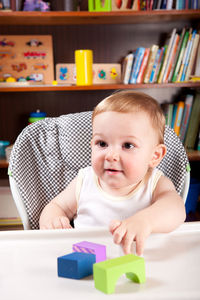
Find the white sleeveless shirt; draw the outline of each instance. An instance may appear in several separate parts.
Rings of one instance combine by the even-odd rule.
[[[160,170],[156,169],[151,170],[139,184],[134,191],[126,196],[122,197],[118,197],[110,195],[103,191],[99,184],[98,179],[91,166],[80,170],[78,174],[77,181],[76,191],[77,205],[77,215],[74,221],[75,228],[79,228],[95,226],[108,226],[111,220],[117,219],[118,220],[122,220],[127,218],[133,215],[137,212],[147,207],[151,204],[153,192],[159,179],[163,174]]]

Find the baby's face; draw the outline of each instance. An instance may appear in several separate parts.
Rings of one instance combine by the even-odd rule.
[[[155,154],[155,148],[158,143],[158,137],[156,132],[153,128],[149,119],[149,116],[144,112],[120,113],[111,111],[99,114],[94,118],[93,125],[92,152],[92,166],[99,179],[99,183],[104,190],[112,194],[119,195],[127,195],[144,177],[149,169],[152,165],[152,160]]]

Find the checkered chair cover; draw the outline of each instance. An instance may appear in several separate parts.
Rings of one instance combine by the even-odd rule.
[[[16,182],[19,192],[27,213],[31,229],[39,229],[39,217],[44,206],[53,198],[64,189],[77,174],[79,169],[90,165],[90,155],[91,157],[90,142],[92,133],[91,120],[91,111],[65,115],[55,118],[47,118],[27,126],[18,137],[15,143],[10,157],[9,168],[9,172]],[[168,149],[167,154],[158,167],[174,182],[177,192],[180,193],[183,188],[187,165],[189,164],[187,156],[183,147],[179,139],[171,128],[166,127],[165,136],[165,142]]]

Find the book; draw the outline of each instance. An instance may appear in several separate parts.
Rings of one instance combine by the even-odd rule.
[[[166,67],[163,78],[163,82],[166,83],[168,82],[168,80],[171,70],[173,62],[174,61],[177,49],[179,40],[180,38],[179,34],[176,34],[174,39],[172,47],[170,52],[168,61]]]
[[[197,137],[199,129],[200,121],[200,93],[197,92],[194,98],[192,109],[189,122],[187,131],[184,143],[185,148],[188,150],[194,150],[195,144]]]
[[[200,43],[199,43],[197,51],[196,60],[195,68],[194,73],[194,75],[198,77],[199,75],[200,77]]]
[[[178,45],[175,56],[174,61],[173,61],[170,73],[168,80],[168,82],[171,82],[172,80],[172,78],[176,64],[180,51],[183,40],[185,34],[186,28],[184,27],[181,32],[179,40]]]
[[[183,70],[180,81],[185,81],[186,71],[189,63],[191,52],[192,46],[194,42],[195,37],[197,32],[195,29],[192,34],[192,36],[188,43],[187,49],[186,52],[185,59],[184,63]]]
[[[150,49],[150,53],[149,58],[147,64],[146,70],[144,76],[144,83],[148,83],[150,78],[151,73],[155,59],[158,49],[159,48],[158,45],[152,45]]]
[[[172,78],[172,82],[176,82],[178,77],[178,75],[182,61],[184,53],[187,43],[189,36],[189,32],[188,29],[185,33],[180,49],[180,50],[177,61],[176,63],[174,72]]]
[[[167,7],[166,8],[167,10],[171,10],[173,6],[173,0],[168,0],[167,3]]]
[[[16,11],[16,0],[10,0],[10,7],[12,11]]]
[[[161,50],[162,49],[158,49],[158,51],[157,51],[153,66],[150,77],[149,82],[149,83],[153,83],[154,81],[156,69],[159,61]]]
[[[181,125],[180,131],[179,133],[179,137],[182,143],[184,143],[185,137],[187,130],[190,117],[192,107],[193,103],[194,96],[189,94],[186,96],[184,109],[183,114]]]
[[[195,59],[197,55],[197,51],[199,43],[199,36],[200,38],[199,34],[196,34],[192,47],[191,52],[190,58],[187,70],[186,69],[185,81],[188,81],[193,70]]]
[[[172,31],[169,42],[167,48],[163,63],[161,71],[158,79],[158,83],[162,83],[163,82],[163,78],[165,70],[169,57],[169,56],[173,42],[173,41],[175,37],[176,32],[176,28],[175,27]]]
[[[162,67],[163,63],[167,48],[167,45],[161,48],[161,52],[158,64],[156,70],[155,75],[154,82],[158,82],[158,80]]]
[[[189,33],[189,35],[187,43],[184,50],[182,61],[181,63],[179,72],[177,78],[176,82],[180,82],[181,80],[182,75],[184,66],[186,59],[187,54],[189,45],[190,45],[190,42],[192,38],[192,28],[190,28]]]
[[[179,101],[177,104],[176,117],[175,115],[174,127],[173,125],[174,130],[178,137],[179,135],[180,129],[182,117],[184,108],[184,103],[183,101]]]
[[[143,57],[145,52],[145,48],[144,47],[140,47],[136,49],[134,62],[133,64],[131,73],[129,81],[130,84],[135,84],[137,81],[137,79],[141,65]]]
[[[200,128],[199,130],[198,139],[197,146],[197,150],[200,151]]]
[[[173,105],[173,110],[172,117],[171,128],[175,129],[174,128],[175,120],[176,119],[177,107],[177,103]]]
[[[146,69],[147,64],[150,52],[150,48],[146,48],[144,53],[143,58],[139,72],[137,79],[137,83],[142,83],[143,81],[144,74]]]
[[[133,62],[134,58],[134,53],[129,53],[124,59],[123,63],[122,72],[122,81],[124,84],[128,84],[129,82],[129,80],[131,72]]]
[[[173,110],[173,104],[171,103],[165,103],[160,106],[162,107],[165,117],[166,125],[170,126],[171,127],[172,120]]]

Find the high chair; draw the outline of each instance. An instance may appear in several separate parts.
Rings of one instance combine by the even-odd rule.
[[[92,111],[69,114],[53,118],[47,118],[27,126],[21,133],[14,144],[9,163],[9,177],[10,185],[13,197],[24,227],[24,229],[39,229],[39,217],[44,206],[52,199],[63,190],[76,175],[79,169],[90,165],[90,159],[91,153],[90,144],[92,133],[91,119]],[[166,125],[165,134],[165,143],[167,147],[167,153],[158,167],[168,177],[172,180],[178,193],[182,196],[185,203],[189,186],[190,175],[189,170],[189,162],[184,148],[179,139],[171,128]]]

